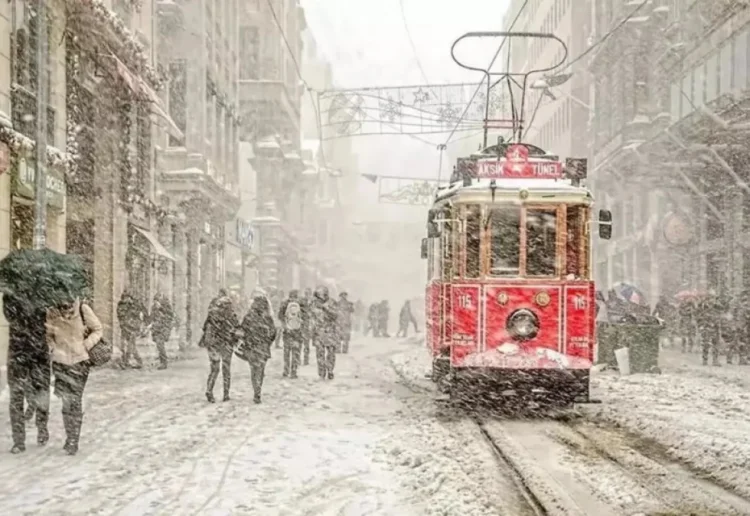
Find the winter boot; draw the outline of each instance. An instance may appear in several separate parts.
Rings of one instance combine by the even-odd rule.
[[[11,454],[19,454],[25,452],[26,449],[24,444],[14,444],[10,451]]]
[[[39,446],[44,446],[48,443],[49,439],[49,433],[47,428],[39,428],[37,432],[37,442]]]
[[[211,403],[215,403],[216,401],[212,392],[208,391],[205,394],[206,397],[208,402]]]
[[[261,395],[259,394],[255,394],[253,400],[255,404],[260,404],[261,402]]]
[[[231,400],[229,393],[230,392],[224,392],[223,398],[223,402],[227,402]]]
[[[166,361],[162,361],[157,368],[159,370],[166,370],[167,368],[167,363]]]
[[[63,418],[66,434],[66,441],[63,448],[68,455],[75,455],[78,450],[78,445],[82,422],[82,414],[73,412],[75,413],[63,413]]]
[[[329,380],[333,380],[334,378],[334,374],[333,372],[329,372],[327,376]]]

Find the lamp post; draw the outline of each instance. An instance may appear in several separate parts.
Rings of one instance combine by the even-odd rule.
[[[34,249],[43,249],[46,245],[46,181],[47,151],[46,146],[47,106],[46,102],[47,92],[47,35],[46,0],[38,0],[36,7],[37,25],[37,50],[36,54],[37,68],[36,115],[36,135],[35,204]]]

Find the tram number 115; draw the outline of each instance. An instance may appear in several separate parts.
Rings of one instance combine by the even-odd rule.
[[[458,304],[461,309],[465,309],[469,310],[473,308],[473,303],[472,296],[468,294],[463,294],[458,297]]]

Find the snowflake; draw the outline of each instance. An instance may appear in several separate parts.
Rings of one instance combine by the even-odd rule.
[[[447,126],[458,119],[458,110],[449,103],[448,103],[439,109],[439,116],[438,121]]]
[[[381,111],[380,116],[381,120],[386,119],[393,123],[398,117],[399,119],[402,115],[402,111],[403,103],[394,101],[390,95],[386,101],[380,101],[379,106]]]

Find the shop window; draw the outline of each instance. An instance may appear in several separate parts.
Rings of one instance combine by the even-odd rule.
[[[719,80],[718,65],[719,60],[718,55],[715,53],[710,56],[706,62],[705,81],[706,81],[705,98],[707,103],[709,103],[716,99],[718,95],[718,84]]]
[[[169,109],[171,117],[179,129],[184,133],[186,129],[186,63],[183,59],[169,63]],[[170,135],[169,142],[169,146],[178,146],[182,144],[180,140]]]
[[[520,208],[496,208],[491,210],[489,216],[490,242],[490,274],[494,276],[516,276],[520,274]]]
[[[719,94],[722,95],[728,93],[732,90],[732,80],[733,68],[732,64],[733,58],[733,41],[731,40],[722,47],[720,54],[719,67],[720,81]]]
[[[255,80],[259,79],[258,61],[259,43],[259,32],[257,27],[249,26],[240,28],[240,79],[249,80]]]
[[[748,31],[743,31],[734,39],[733,70],[733,89],[743,90],[747,87],[748,53],[747,49],[748,43]]]

